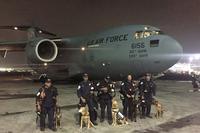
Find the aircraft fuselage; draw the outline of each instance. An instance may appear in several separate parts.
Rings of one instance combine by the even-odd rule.
[[[56,60],[44,66],[39,73],[44,73],[44,72],[57,79],[62,78],[69,78],[80,74],[86,72],[93,78],[97,79],[109,74],[113,79],[119,79],[124,76],[128,74],[133,74],[136,78],[140,76],[147,72],[152,73],[159,73],[167,69],[176,63],[180,58],[183,51],[182,47],[176,40],[169,36],[165,34],[159,29],[151,26],[141,25],[131,25],[127,26],[123,26],[84,36],[71,38],[62,39],[62,42],[64,42],[65,47],[58,47],[58,55]],[[56,65],[50,65],[52,64],[58,64]]]

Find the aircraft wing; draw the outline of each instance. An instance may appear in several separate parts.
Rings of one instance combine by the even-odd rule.
[[[11,51],[24,51],[24,49],[26,45],[28,42],[29,41],[3,41],[5,42],[0,42],[0,51],[6,51],[4,50]]]
[[[17,52],[24,51],[25,47],[28,42],[29,41],[3,41],[5,42],[0,42],[0,56],[4,58],[6,57],[8,51],[11,52]]]
[[[0,41],[0,55],[5,58],[6,57],[6,53],[8,52],[25,51],[26,44],[27,45],[30,41],[31,40],[37,39],[36,38],[40,35],[38,34],[43,34],[51,36],[54,36],[55,38],[56,35],[52,33],[42,29],[38,27],[28,26],[24,25],[16,26],[12,26],[8,25],[10,26],[0,26],[0,30],[5,30],[22,31],[27,31],[28,40],[22,41]]]

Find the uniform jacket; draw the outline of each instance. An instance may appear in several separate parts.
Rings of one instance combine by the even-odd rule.
[[[133,81],[124,81],[126,82],[122,82],[121,85],[120,92],[123,96],[124,98],[128,98],[127,95],[130,95],[132,99],[133,98],[136,98],[137,92],[137,87],[135,82]]]
[[[107,81],[104,80],[100,82],[98,82],[96,86],[97,86],[98,94],[97,94],[100,99],[112,99],[116,94],[115,90],[115,86],[112,81],[105,82]],[[107,88],[107,91],[101,89],[103,88]]]
[[[57,101],[56,100],[57,94],[58,96],[57,88],[56,88],[53,86],[49,87],[51,88],[46,88],[43,86],[44,87],[40,88],[37,94],[38,99],[40,100],[40,104],[44,107],[51,107],[55,106]],[[44,99],[43,97],[42,99],[40,96],[43,91],[45,95]]]

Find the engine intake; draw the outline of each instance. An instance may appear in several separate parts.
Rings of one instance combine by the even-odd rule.
[[[48,39],[44,39],[40,41],[39,41],[37,45],[36,46],[35,51],[36,55],[38,58],[40,60],[44,62],[51,62],[55,60],[57,56],[58,52],[58,49],[55,43],[52,41]]]
[[[35,40],[31,42],[29,42],[31,43],[27,45],[26,50],[26,51],[28,58],[29,61],[38,63],[41,62],[51,62],[55,60],[58,54],[58,48],[56,44],[52,40],[48,39],[37,39],[39,40]]]

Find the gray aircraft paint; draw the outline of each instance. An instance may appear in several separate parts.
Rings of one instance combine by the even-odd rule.
[[[180,58],[183,50],[179,43],[171,37],[165,34],[157,35],[153,35],[145,38],[139,39],[135,39],[134,35],[136,31],[144,31],[144,27],[148,27],[148,30],[155,31],[160,31],[160,29],[151,26],[145,25],[128,25],[130,26],[125,26],[114,28],[82,37],[76,37],[72,38],[62,39],[62,42],[65,42],[66,47],[63,51],[62,55],[65,59],[61,59],[63,63],[66,63],[68,71],[67,75],[70,77],[80,73],[86,72],[90,74],[90,77],[95,78],[101,78],[108,74],[114,78],[118,78],[128,74],[132,74],[137,77],[142,75],[147,72],[154,73],[159,73],[167,69],[176,63]],[[155,46],[151,46],[150,43],[151,40],[159,40],[159,44]],[[112,41],[110,37],[115,37],[118,36],[118,41]],[[85,50],[81,50],[84,46]]]
[[[0,44],[2,52],[6,50],[12,50],[16,51],[16,49],[22,51],[24,50],[27,53],[25,54],[27,63],[32,69],[36,71],[35,78],[38,78],[40,74],[46,73],[52,78],[57,80],[70,78],[75,77],[85,72],[89,73],[90,78],[96,79],[103,78],[104,76],[109,74],[113,79],[120,79],[126,75],[131,74],[137,77],[142,75],[147,72],[152,73],[159,73],[167,69],[176,63],[180,58],[182,54],[183,50],[180,44],[174,39],[168,35],[163,33],[158,28],[147,25],[129,25],[125,26],[122,26],[83,36],[73,37],[69,38],[49,39],[43,37],[38,33],[43,33],[54,36],[55,34],[49,32],[41,29],[37,27],[25,26],[21,26],[17,27],[17,30],[28,31],[28,40],[24,41],[2,42]],[[42,62],[46,60],[39,60],[35,58],[38,56],[34,50],[37,46],[38,42],[46,40],[49,42],[42,46],[53,44],[59,49],[55,51],[59,53],[56,58],[52,58],[46,62]],[[153,36],[149,34],[149,35],[145,37],[136,39],[135,34],[137,32],[139,36],[148,31],[154,32]],[[1,26],[0,29],[9,29],[13,30],[17,26]],[[45,47],[42,47],[42,51],[45,51]],[[158,34],[154,33],[158,32]],[[48,49],[46,46],[46,50]]]

